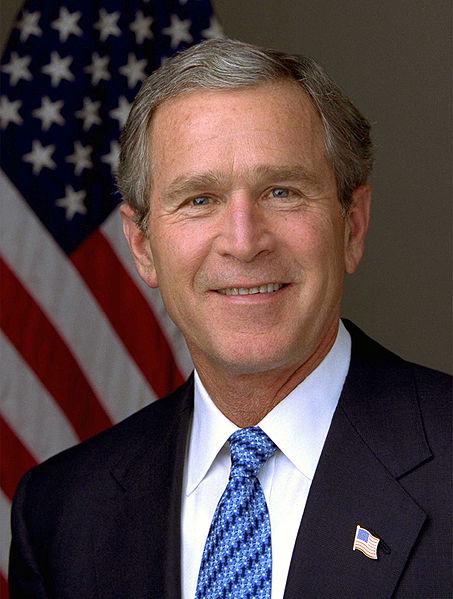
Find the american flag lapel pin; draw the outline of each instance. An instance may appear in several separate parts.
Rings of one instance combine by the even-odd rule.
[[[353,551],[358,550],[371,559],[378,559],[377,554],[377,549],[380,539],[372,534],[367,530],[360,525],[357,525],[354,540],[353,547]]]

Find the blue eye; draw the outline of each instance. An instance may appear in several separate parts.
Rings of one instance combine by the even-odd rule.
[[[193,198],[192,201],[192,205],[197,206],[205,206],[209,204],[209,198],[204,196],[198,196],[200,197]]]
[[[274,198],[281,199],[285,199],[289,197],[289,190],[286,188],[275,188],[273,189],[272,190],[272,195]]]

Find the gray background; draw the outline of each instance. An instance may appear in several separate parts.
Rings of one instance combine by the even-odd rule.
[[[213,0],[214,8],[227,36],[314,57],[320,62],[373,123],[376,152],[373,217],[365,258],[357,274],[348,281],[343,312],[371,335],[404,357],[446,371],[452,372],[451,311],[451,208],[452,204],[451,85],[451,33],[452,9],[450,0],[341,0]],[[17,0],[1,0],[0,43],[5,43],[14,15],[21,3]]]

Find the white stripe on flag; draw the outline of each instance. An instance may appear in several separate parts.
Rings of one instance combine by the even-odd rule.
[[[70,446],[79,442],[78,438],[58,404],[56,403],[4,335],[0,332],[0,352],[4,372],[0,389],[0,410],[5,420],[14,431],[16,435],[35,458],[39,462]]]
[[[6,176],[0,170],[0,195],[3,201],[3,223],[0,238],[0,248],[15,273],[46,314],[72,351],[106,411],[114,421],[119,421],[154,400],[156,396],[128,353],[76,270],[48,233]],[[23,233],[24,241],[18,244],[17,231]],[[54,291],[59,290],[58,302]]]
[[[10,513],[11,505],[9,499],[4,494],[0,487],[0,565],[0,569],[6,579],[7,577],[8,567],[9,549],[11,541],[10,518]]]
[[[115,210],[103,224],[101,229],[105,236],[108,238],[118,257],[152,308],[153,312],[159,323],[160,327],[169,343],[176,362],[184,376],[187,377],[193,369],[193,364],[182,334],[170,318],[163,304],[159,289],[150,289],[143,281],[138,274],[131,257],[127,243],[123,234],[119,210]]]

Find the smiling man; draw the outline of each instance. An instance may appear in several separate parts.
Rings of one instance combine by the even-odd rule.
[[[353,272],[362,255],[369,214],[370,190],[363,181],[352,192],[347,214],[339,201],[334,171],[326,156],[322,123],[307,94],[293,81],[282,80],[244,88],[188,92],[164,103],[156,110],[150,130],[150,150],[153,155],[149,213],[146,224],[147,236],[136,226],[132,207],[123,208],[126,233],[141,275],[150,286],[160,288],[167,310],[183,332],[201,380],[221,412],[239,426],[255,425],[322,361],[337,337],[344,272]]]
[[[354,326],[340,321],[344,275],[354,273],[362,257],[370,212],[371,143],[368,123],[315,62],[227,40],[208,41],[169,60],[143,84],[123,133],[119,182],[125,202],[121,209],[125,232],[139,273],[150,287],[159,287],[168,312],[184,334],[196,372],[181,389],[92,440],[53,459],[29,473],[20,485],[14,508],[11,583],[13,597],[82,597],[286,599],[337,597],[447,597],[449,591],[447,515],[449,377],[406,362],[377,345]]]

